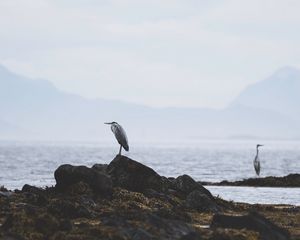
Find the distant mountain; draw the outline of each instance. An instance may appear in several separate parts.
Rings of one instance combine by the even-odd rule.
[[[0,117],[12,125],[15,125],[27,131],[32,138],[46,138],[57,139],[59,135],[63,139],[82,139],[99,138],[103,122],[114,119],[123,119],[127,113],[133,114],[144,107],[133,104],[129,104],[116,101],[103,100],[99,99],[95,100],[89,100],[73,94],[69,94],[58,90],[55,86],[48,81],[40,79],[31,79],[17,75],[0,66]],[[27,134],[23,137],[27,138]]]
[[[298,71],[294,69],[286,68],[277,72],[268,79],[246,88],[241,94],[229,107],[222,110],[191,108],[154,108],[117,101],[100,99],[90,100],[73,94],[69,94],[61,91],[48,81],[40,79],[36,80],[17,75],[0,66],[0,120],[0,138],[63,140],[111,140],[112,136],[107,126],[102,123],[106,121],[118,121],[126,128],[130,141],[141,140],[146,140],[210,138],[222,138],[232,136],[243,136],[277,138],[300,138],[300,129],[297,122],[299,110],[296,105],[297,91],[299,94]]]
[[[290,117],[294,119],[300,120],[300,72],[298,69],[290,67],[284,67],[276,72],[271,76],[264,80],[254,84],[248,87],[233,101],[232,106],[240,105],[260,109],[266,109],[283,114]]]

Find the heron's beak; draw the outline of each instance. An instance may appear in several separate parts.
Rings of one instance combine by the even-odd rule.
[[[106,123],[103,124],[108,124],[109,125],[113,123],[106,122]]]

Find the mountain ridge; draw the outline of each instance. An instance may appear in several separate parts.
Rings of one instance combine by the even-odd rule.
[[[87,99],[83,97],[58,90],[51,82],[44,80],[33,80],[13,73],[0,66],[0,118],[12,125],[24,130],[19,137],[49,139],[89,139],[110,138],[111,134],[104,125],[104,121],[119,121],[128,131],[133,139],[161,138],[180,139],[191,136],[200,137],[221,138],[242,135],[256,135],[260,137],[283,138],[299,138],[300,132],[296,118],[285,112],[270,107],[264,108],[257,104],[257,99],[252,103],[256,96],[252,89],[261,84],[264,80],[248,87],[226,108],[219,110],[207,108],[186,108],[174,107],[156,108],[114,100],[98,99]],[[267,79],[278,78],[284,78],[284,74],[280,72]],[[265,90],[260,90],[258,96],[260,102]],[[298,79],[298,73],[296,69],[292,79]],[[5,137],[11,137],[8,130]]]
[[[267,109],[272,110],[277,112],[288,116],[296,120],[300,120],[300,109],[298,105],[300,101],[300,70],[290,67],[285,67],[280,69],[273,74],[269,77],[263,80],[249,86],[242,91],[239,95],[230,105],[242,105],[256,108]]]

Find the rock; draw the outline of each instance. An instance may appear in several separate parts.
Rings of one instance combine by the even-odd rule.
[[[154,239],[153,235],[152,235],[146,231],[142,229],[137,229],[133,235],[132,240],[152,240]]]
[[[171,183],[166,177],[162,177],[158,174],[152,169],[142,164],[127,157],[121,155],[117,155],[112,162],[108,165],[107,170],[108,173],[111,177],[113,181],[114,186],[121,187],[131,191],[142,192],[148,189],[153,189],[159,192],[165,192],[170,187]]]
[[[182,208],[180,209],[176,208],[178,207],[172,207],[174,208],[164,209],[160,209],[152,212],[157,215],[156,216],[166,219],[170,219],[178,221],[186,222],[190,222],[191,220],[191,219],[190,215],[183,211],[182,212]]]
[[[25,192],[39,194],[43,193],[45,191],[41,188],[37,188],[39,187],[32,186],[28,184],[25,184],[22,188],[22,190],[20,191]]]
[[[89,217],[91,216],[91,214],[88,209],[84,206],[73,202],[74,201],[64,200],[55,200],[57,201],[52,201],[48,206],[47,210],[52,214],[56,216],[58,216],[66,218],[70,218]]]
[[[188,195],[185,201],[185,204],[188,208],[197,210],[203,212],[218,212],[219,208],[216,203],[215,201],[210,198],[205,194],[204,194],[198,190],[194,190],[189,194]]]
[[[4,191],[6,192],[0,191],[0,197],[7,197],[7,198],[12,196],[14,193],[9,191]]]
[[[192,233],[189,233],[181,237],[180,240],[199,240],[203,239],[199,233],[195,232],[190,232]]]
[[[71,185],[65,190],[67,190],[66,193],[70,195],[77,196],[83,196],[87,195],[88,196],[92,196],[94,192],[94,191],[89,184],[81,181],[79,182]]]
[[[260,187],[258,186],[265,187],[300,187],[300,174],[289,174],[289,175],[282,177],[275,177],[271,176],[262,178],[251,178],[233,182],[227,181],[225,180],[221,182],[199,182],[204,185],[225,186],[249,186]]]
[[[5,240],[25,240],[25,238],[24,238],[19,235],[4,235],[2,239]]]
[[[4,222],[1,227],[1,229],[6,230],[4,231],[8,231],[11,227],[12,228],[14,222],[14,218],[13,214],[9,214],[4,221]]]
[[[2,192],[6,192],[10,190],[6,189],[2,184],[0,187],[0,191]]]
[[[214,214],[222,207],[226,212],[236,216],[255,209],[282,226],[291,232],[292,239],[299,239],[299,225],[300,207],[254,205],[230,202],[218,198],[214,199],[208,191],[190,177],[186,175],[168,179],[159,175],[152,169],[126,157],[118,156],[107,166],[100,164],[90,168],[79,166],[63,165],[56,170],[55,175],[57,182],[57,187],[42,188],[26,185],[20,190],[15,190],[11,197],[0,197],[0,239],[47,239],[51,240],[60,239],[151,239],[175,239],[188,240],[211,239],[236,239],[266,239],[288,239],[289,235],[286,231],[276,226],[261,216],[252,215],[233,217],[229,221],[222,219],[222,215],[216,215],[211,227],[209,227]],[[101,197],[110,190],[112,193],[109,198]],[[0,192],[7,193],[6,189],[0,187]],[[112,189],[112,183],[116,186]],[[101,196],[95,193],[101,192]]]
[[[67,188],[74,184],[81,182],[87,183],[96,193],[107,194],[111,194],[112,190],[112,182],[110,177],[94,169],[83,166],[74,166],[68,164],[62,165],[56,170],[54,174],[56,181],[56,188],[62,190]]]
[[[108,164],[94,164],[92,167],[92,169],[94,169],[104,174],[107,174],[107,168]]]
[[[175,194],[171,191],[171,194],[169,191],[166,193],[164,193],[158,192],[152,189],[147,189],[142,193],[146,196],[150,198],[154,198],[161,199],[162,201],[170,203],[173,206],[178,206],[180,205],[173,196],[177,195]]]
[[[72,229],[72,224],[70,220],[68,219],[62,219],[61,221],[60,219],[59,226],[59,230],[64,231],[71,231]]]
[[[45,205],[47,203],[47,199],[45,195],[45,191],[44,189],[33,186],[26,184],[25,184],[22,189],[21,192],[23,192],[27,198],[27,201],[32,204],[34,205],[41,206]]]
[[[47,214],[43,214],[43,215],[37,217],[35,221],[35,227],[37,231],[42,233],[46,235],[50,235],[51,234],[57,230],[58,230],[59,224],[56,219],[52,216]]]
[[[149,218],[144,218],[146,223],[147,223],[152,226],[157,228],[160,232],[161,236],[159,239],[180,239],[180,238],[189,234],[193,232],[195,232],[195,228],[194,228],[189,224],[185,223],[181,221],[171,219],[167,219],[160,217],[156,215],[151,215],[147,217]],[[167,238],[162,235],[166,235],[166,233],[172,233],[172,238]]]
[[[205,188],[200,184],[195,181],[194,179],[187,175],[182,175],[173,180],[173,185],[174,189],[175,189],[186,195],[187,195],[195,190],[197,190],[203,194],[207,195],[210,199],[213,199],[213,197],[211,193]]]
[[[284,229],[277,226],[271,222],[263,216],[257,213],[253,212],[249,214],[241,216],[218,215],[214,215],[211,225],[212,228],[226,228],[243,229],[243,228],[257,232],[259,232],[262,240],[286,240],[290,239],[289,232]]]

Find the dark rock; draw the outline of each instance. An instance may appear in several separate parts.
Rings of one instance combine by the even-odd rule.
[[[165,202],[167,202],[174,206],[178,206],[178,202],[173,199],[172,195],[177,195],[173,191],[175,190],[171,190],[171,193],[169,192],[170,190],[170,188],[167,193],[158,192],[152,189],[147,189],[142,193],[146,196],[150,198],[155,198],[160,199]]]
[[[119,216],[111,216],[105,217],[107,216],[102,216],[101,220],[102,222],[102,224],[107,225],[111,227],[119,227],[127,224],[127,220],[126,219]]]
[[[24,240],[26,239],[21,236],[17,234],[13,234],[9,233],[9,234],[2,236],[4,237],[0,239],[7,240]]]
[[[27,203],[23,205],[23,208],[28,215],[34,215],[38,212],[38,208],[40,207],[30,204],[31,203]]]
[[[172,183],[173,181],[173,186],[176,190],[181,192],[186,195],[187,195],[192,192],[192,191],[197,190],[202,193],[206,195],[210,198],[213,199],[213,197],[211,193],[205,188],[200,184],[195,181],[194,179],[187,175],[182,175],[173,180]]]
[[[22,190],[20,191],[25,192],[39,194],[44,192],[45,191],[41,188],[40,188],[26,184],[22,187]]]
[[[31,194],[27,196],[28,202],[34,205],[39,206],[45,206],[47,203],[48,202],[46,197],[42,195],[38,194]]]
[[[104,174],[107,174],[107,170],[108,164],[94,164],[92,167],[92,169],[94,169]]]
[[[181,221],[186,222],[190,222],[191,220],[191,218],[189,214],[188,214],[180,208],[175,207],[168,209],[157,209],[159,210],[152,212],[156,214],[156,216],[166,219]]]
[[[68,194],[70,195],[77,196],[85,196],[85,195],[89,196],[89,198],[93,195],[94,191],[88,183],[83,182],[79,182],[71,185],[66,189]]]
[[[83,166],[74,166],[67,164],[66,165],[62,165],[56,170],[54,174],[56,181],[56,188],[62,190],[63,190],[79,182],[84,182],[88,184],[96,193],[107,194],[111,194],[112,190],[112,182],[110,178],[106,175],[94,169]]]
[[[62,219],[61,221],[60,219],[59,226],[59,230],[64,231],[71,231],[72,229],[72,224],[70,220],[68,219]]]
[[[122,187],[128,190],[139,192],[143,192],[147,189],[153,189],[160,192],[164,192],[168,189],[171,184],[168,178],[162,177],[158,174],[152,169],[144,165],[125,156],[117,155],[113,161],[108,165],[107,170],[108,173],[111,177],[113,181],[114,186]]]
[[[3,192],[9,192],[9,190],[3,186],[0,186],[0,191]]]
[[[183,236],[187,235],[192,232],[195,232],[195,230],[191,225],[179,220],[169,219],[171,218],[165,218],[156,214],[157,213],[149,213],[141,211],[138,213],[131,214],[133,213],[126,214],[125,218],[129,220],[133,218],[137,221],[142,221],[144,226],[148,226],[150,228],[143,228],[143,230],[152,235],[154,235],[155,233],[156,238],[154,239],[179,239]],[[118,225],[119,228],[122,224],[121,221]],[[146,236],[150,237],[147,233]],[[128,224],[128,221],[125,222]],[[132,235],[130,236],[134,236],[134,234]]]
[[[195,232],[195,229],[190,225],[181,221],[173,220],[169,219],[165,219],[154,215],[151,216],[153,217],[149,217],[146,221],[153,226],[156,226],[159,231],[163,233],[163,232],[167,233],[171,233],[172,237],[171,239],[180,239],[180,238],[193,232]],[[163,236],[162,239],[164,239]]]
[[[175,239],[188,240],[211,239],[227,240],[248,239],[288,239],[288,233],[277,227],[261,216],[251,215],[236,217],[228,221],[222,219],[222,215],[216,215],[211,228],[209,226],[214,213],[222,209],[233,215],[244,214],[252,210],[260,211],[290,231],[293,239],[299,239],[299,220],[300,207],[253,205],[229,202],[218,198],[214,199],[208,191],[190,177],[186,175],[175,178],[164,178],[150,168],[125,157],[119,156],[108,166],[98,165],[91,168],[62,165],[55,173],[57,186],[44,189],[26,185],[20,190],[14,191],[12,197],[0,197],[0,239],[70,239],[146,239]],[[104,198],[102,194],[112,190],[111,198]],[[6,189],[0,188],[2,192],[7,193]],[[117,187],[112,188],[112,182]],[[94,194],[101,191],[101,195]]]
[[[12,196],[14,193],[9,191],[0,191],[0,197],[7,197],[7,198]]]
[[[1,227],[1,229],[6,230],[4,231],[8,231],[11,227],[12,228],[14,221],[14,216],[11,214],[9,214],[6,218],[4,222]]]
[[[39,206],[41,206],[46,205],[47,201],[47,199],[45,195],[45,190],[44,190],[41,188],[40,188],[26,184],[25,184],[22,189],[21,192],[23,192],[25,195],[29,203]]]
[[[263,216],[253,212],[249,214],[244,216],[240,216],[218,215],[220,214],[214,215],[211,225],[212,228],[226,228],[243,229],[243,228],[257,232],[259,232],[262,240],[286,240],[290,239],[289,232],[284,229],[277,226],[271,222]]]
[[[67,200],[55,200],[57,201],[52,201],[48,206],[48,211],[53,214],[57,216],[61,216],[65,218],[70,218],[87,217],[91,217],[91,214],[88,209],[81,205],[79,205],[71,201]]]
[[[202,238],[200,234],[196,232],[193,232],[189,233],[181,237],[180,240],[201,240]]]
[[[133,235],[132,240],[152,240],[154,239],[153,235],[142,229],[137,229]]]
[[[4,187],[5,186],[0,186],[0,191],[3,192],[8,192],[9,190]]]
[[[210,198],[205,194],[204,194],[198,190],[195,190],[189,194],[188,195],[185,201],[185,204],[188,208],[197,210],[203,212],[218,212],[219,208],[214,200]]]
[[[225,181],[214,183],[216,182],[198,182],[204,185],[225,186],[251,186],[260,187],[258,186],[265,187],[300,187],[300,174],[289,174],[289,175],[282,177],[275,177],[271,176],[262,178],[252,178],[246,179],[239,181],[232,182],[224,180]]]
[[[97,204],[93,201],[94,200],[88,197],[82,196],[80,199],[80,204],[88,207],[91,208],[95,207]]]
[[[57,230],[58,230],[59,224],[55,218],[50,215],[44,214],[40,216],[36,219],[35,226],[37,231],[42,233],[46,235],[50,235],[51,234]]]

